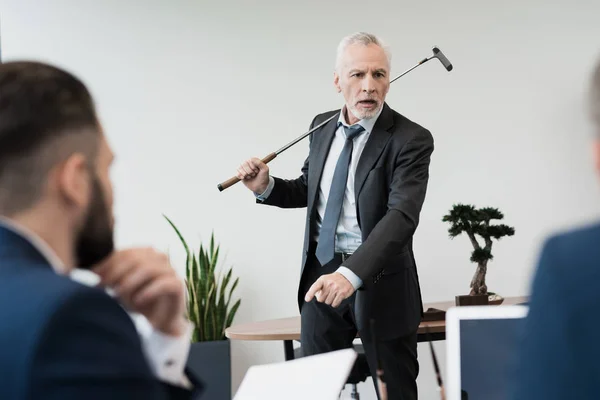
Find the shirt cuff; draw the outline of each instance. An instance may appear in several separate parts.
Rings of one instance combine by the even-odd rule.
[[[335,271],[341,274],[351,283],[355,290],[356,290],[361,286],[363,282],[362,281],[356,274],[346,267],[342,266],[341,266]]]
[[[263,201],[267,199],[271,193],[274,187],[274,183],[275,183],[273,176],[269,176],[269,182],[267,187],[263,193],[259,194],[255,194],[255,196],[258,200]]]
[[[175,385],[184,387],[189,389],[193,386],[185,374],[185,369],[189,353],[194,326],[191,322],[186,321],[186,330],[182,335],[178,337],[167,335],[153,328],[149,329],[147,333],[141,334],[142,342],[149,363],[156,377],[161,380]]]

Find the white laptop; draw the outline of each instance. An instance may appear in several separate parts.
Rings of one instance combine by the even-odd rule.
[[[328,353],[306,357],[284,362],[250,367],[247,372],[233,400],[337,400],[353,367],[357,354],[352,348]]]
[[[447,400],[507,400],[513,376],[520,335],[520,330],[529,309],[526,305],[493,306],[469,306],[455,307],[448,310],[446,314],[446,355],[447,359],[446,378],[444,383]]]

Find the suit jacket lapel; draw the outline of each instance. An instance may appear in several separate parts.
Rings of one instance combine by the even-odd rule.
[[[308,203],[309,207],[313,206],[316,199],[319,184],[332,141],[333,141],[337,127],[338,118],[334,118],[319,130],[313,133],[313,152],[309,161],[309,167],[310,171],[308,181]]]
[[[355,192],[356,204],[358,204],[358,196],[366,179],[368,174],[384,149],[391,136],[390,130],[393,126],[393,113],[389,107],[384,103],[383,109],[372,131],[360,157],[355,174]]]
[[[18,260],[21,262],[25,262],[38,265],[47,265],[49,269],[51,267],[50,263],[45,258],[28,240],[4,226],[0,225],[0,267],[2,267],[2,263],[8,260]]]

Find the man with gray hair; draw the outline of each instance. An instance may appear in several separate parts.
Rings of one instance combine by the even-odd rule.
[[[529,310],[518,352],[518,367],[514,370],[515,386],[512,399],[598,399],[598,383],[600,379],[600,348],[598,344],[600,296],[597,286],[600,282],[600,269],[598,264],[600,259],[600,223],[596,222],[571,231],[552,235],[544,244],[533,281]],[[600,172],[600,61],[593,74],[591,92],[591,111],[597,130],[593,142],[595,168]]]
[[[302,168],[302,176],[289,180],[270,176],[268,166],[255,157],[239,165],[237,176],[255,195],[259,203],[285,208],[307,208],[301,278],[298,293],[298,301],[301,315],[301,342],[304,355],[311,355],[350,347],[358,331],[364,345],[372,376],[376,374],[375,344],[385,373],[389,399],[417,399],[416,379],[420,368],[417,359],[417,331],[422,315],[422,303],[412,243],[427,188],[430,158],[434,148],[432,135],[429,131],[391,109],[384,101],[390,87],[390,56],[380,39],[371,34],[360,32],[343,39],[338,48],[333,84],[338,93],[342,93],[346,105],[341,109],[317,115],[312,122],[311,129],[332,116],[339,115],[311,134],[309,154]],[[375,320],[377,343],[372,339],[370,321]]]

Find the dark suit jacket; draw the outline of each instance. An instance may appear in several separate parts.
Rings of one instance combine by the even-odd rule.
[[[600,287],[600,223],[553,236],[545,242],[533,281],[528,314],[524,324],[524,329],[520,347],[516,352],[519,360],[514,377],[516,388],[513,399],[579,399],[600,399],[598,384],[600,380]]]
[[[428,183],[430,157],[434,149],[433,138],[429,131],[394,111],[385,104],[361,155],[355,175],[355,191],[358,223],[361,228],[363,243],[344,264],[363,280],[363,288],[357,292],[355,311],[360,329],[371,318],[377,319],[379,336],[383,339],[401,336],[417,330],[422,313],[422,305],[417,272],[412,247],[412,238],[417,226]],[[325,125],[311,134],[309,155],[304,164],[300,178],[289,180],[276,178],[272,193],[263,203],[286,208],[307,207],[302,268],[305,266],[316,217],[316,203],[322,171],[337,128],[337,116]],[[340,111],[336,110],[319,115],[311,123],[311,129]],[[299,306],[302,306],[304,293],[299,293]]]
[[[63,400],[76,399],[120,400],[141,399],[187,399],[193,397],[189,391],[158,382],[154,377],[143,354],[140,339],[131,319],[119,304],[102,290],[81,285],[68,278],[55,273],[47,261],[27,240],[0,226],[0,399],[14,400],[31,399]]]

